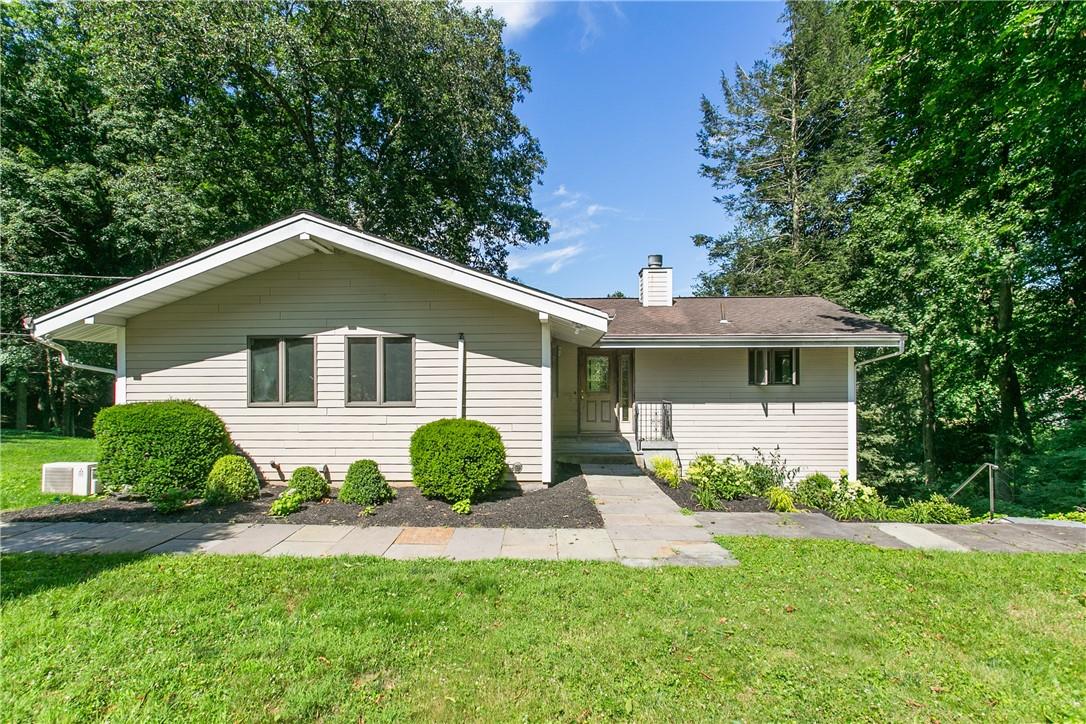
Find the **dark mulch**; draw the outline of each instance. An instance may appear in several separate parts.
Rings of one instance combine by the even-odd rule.
[[[656,483],[660,490],[670,497],[680,507],[695,511],[702,511],[706,510],[699,505],[694,497],[694,486],[686,481],[680,481],[678,488],[673,488],[664,481],[649,473],[649,477]],[[767,500],[762,497],[748,497],[724,502],[724,507],[712,509],[716,512],[772,512]],[[809,510],[797,505],[798,510]]]
[[[306,504],[301,510],[284,518],[269,516],[267,511],[275,497],[286,488],[280,486],[266,486],[258,499],[216,508],[197,503],[173,514],[158,514],[147,501],[110,498],[83,502],[47,505],[1,514],[0,521],[201,522],[320,524],[352,524],[362,526],[420,526],[543,528],[602,528],[603,521],[595,505],[591,502],[584,479],[576,465],[559,469],[559,482],[543,490],[526,493],[510,489],[499,490],[489,499],[473,504],[471,515],[457,515],[446,502],[426,499],[413,487],[399,489],[396,499],[377,508],[373,515],[362,515],[362,507],[332,499]]]

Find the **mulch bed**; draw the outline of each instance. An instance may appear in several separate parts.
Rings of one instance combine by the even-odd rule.
[[[678,506],[694,511],[706,511],[697,502],[694,496],[694,486],[685,480],[681,481],[677,488],[672,488],[669,484],[649,472],[648,476],[656,483],[660,490],[670,497]],[[760,497],[749,497],[724,502],[724,507],[711,509],[714,512],[773,512],[769,506],[767,499]],[[808,509],[797,505],[797,510],[809,510],[813,512],[823,512],[812,509]]]
[[[257,500],[242,502],[219,508],[196,503],[176,513],[159,514],[146,501],[108,497],[91,501],[48,505],[4,513],[0,517],[4,521],[158,522],[332,524],[367,526],[562,528],[603,528],[603,521],[588,493],[586,484],[578,466],[561,466],[557,478],[560,482],[542,490],[526,493],[511,489],[502,489],[486,500],[473,504],[471,514],[464,516],[454,513],[448,503],[425,498],[413,487],[398,489],[396,499],[377,508],[373,515],[362,515],[362,507],[331,499],[305,504],[301,510],[286,517],[269,516],[267,511],[275,497],[284,490],[284,486],[265,486]]]

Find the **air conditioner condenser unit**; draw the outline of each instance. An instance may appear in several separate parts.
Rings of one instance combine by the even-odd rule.
[[[96,476],[96,462],[58,462],[42,464],[42,482],[41,489],[43,493],[78,495],[98,495],[98,482]]]

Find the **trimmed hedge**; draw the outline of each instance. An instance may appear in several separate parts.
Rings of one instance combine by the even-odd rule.
[[[206,502],[212,505],[224,505],[256,498],[259,494],[259,480],[252,466],[246,458],[240,455],[225,455],[217,460],[207,480],[205,496]]]
[[[499,433],[494,427],[480,421],[464,419],[441,419],[421,426],[411,435],[410,454],[414,483],[423,495],[455,503],[465,500],[477,500],[496,489],[501,483],[506,469],[505,458],[506,452]]]
[[[314,466],[303,466],[294,470],[291,477],[289,487],[295,491],[306,501],[317,501],[327,496],[330,489],[327,480]]]
[[[176,489],[186,491],[190,497],[203,497],[208,476],[217,459],[234,451],[224,423],[214,412],[192,401],[164,401],[132,403],[105,408],[97,414],[93,427],[99,450],[98,475],[107,491],[119,491],[125,489],[153,500],[165,497],[177,497]]]
[[[365,459],[356,461],[350,465],[338,495],[339,500],[364,506],[381,504],[390,501],[395,497],[395,493],[382,475],[376,462],[372,460]]]

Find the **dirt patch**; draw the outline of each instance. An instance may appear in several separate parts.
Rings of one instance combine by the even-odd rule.
[[[158,514],[147,501],[110,498],[91,501],[48,505],[0,514],[2,521],[171,522],[202,522],[321,524],[350,524],[362,526],[418,526],[544,528],[603,528],[603,521],[588,493],[586,484],[578,466],[561,466],[557,478],[562,481],[542,490],[525,493],[509,489],[500,490],[488,499],[474,504],[470,515],[464,516],[454,513],[448,503],[425,498],[414,488],[400,488],[396,499],[377,508],[373,515],[363,515],[362,507],[330,499],[306,504],[301,510],[284,518],[266,514],[272,502],[285,488],[281,486],[263,487],[259,498],[218,508],[197,502],[173,514]]]

